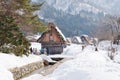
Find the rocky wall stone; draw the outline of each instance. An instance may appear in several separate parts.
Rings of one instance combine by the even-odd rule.
[[[32,72],[43,67],[44,67],[44,65],[42,61],[37,61],[39,62],[34,62],[23,66],[21,67],[16,67],[12,69],[9,69],[12,74],[13,74],[14,80],[17,80],[23,77],[27,74],[31,73]]]

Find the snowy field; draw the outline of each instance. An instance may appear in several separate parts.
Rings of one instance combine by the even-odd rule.
[[[116,62],[119,61],[120,61],[120,54],[119,50],[120,52],[119,46],[117,46],[118,50],[117,51],[118,54],[115,56],[115,60],[112,61],[107,55],[108,53],[108,51],[107,51],[109,47],[110,43],[109,41],[104,41],[99,44],[99,50],[100,51],[96,52],[94,47],[92,46],[87,46],[82,52],[81,50],[81,46],[79,45],[72,45],[66,48],[62,54],[63,55],[69,55],[74,56],[74,59],[72,59],[68,61],[67,61],[62,64],[56,69],[55,69],[53,73],[47,76],[43,76],[39,74],[35,74],[31,76],[24,79],[22,80],[120,80],[120,64]]]

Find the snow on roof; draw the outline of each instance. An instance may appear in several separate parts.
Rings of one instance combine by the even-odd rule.
[[[62,37],[63,37],[64,41],[67,41],[66,38],[59,28],[56,26],[55,27],[58,32],[59,32]]]
[[[42,36],[40,35],[34,35],[33,37],[37,40]]]
[[[74,39],[75,37],[78,41],[78,42],[82,43],[82,42],[79,36],[75,36]]]
[[[33,39],[33,36],[26,36],[26,37],[28,40]]]
[[[88,35],[84,34],[80,36],[88,37]]]
[[[32,36],[27,36],[25,37],[29,40],[33,39],[38,40],[41,35],[34,35]]]

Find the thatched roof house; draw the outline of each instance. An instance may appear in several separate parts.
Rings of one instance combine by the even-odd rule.
[[[72,43],[77,44],[82,44],[81,38],[78,36],[74,36],[72,39]]]
[[[48,23],[49,29],[43,33],[39,39],[37,41],[42,44],[42,48],[46,48],[47,50],[47,54],[59,54],[63,52],[63,48],[66,44],[66,38],[65,37],[58,27],[53,23],[49,23],[49,25]]]
[[[67,39],[66,37],[66,44],[69,45],[72,43],[72,38],[68,37]]]
[[[90,45],[92,44],[91,38],[87,35],[81,35],[81,39],[83,44]]]

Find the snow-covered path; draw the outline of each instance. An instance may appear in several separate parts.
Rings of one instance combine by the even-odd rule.
[[[35,76],[35,79],[38,80],[40,79],[40,76],[42,80],[120,80],[120,64],[116,63],[113,62],[115,61],[110,60],[109,57],[106,56],[107,52],[108,51],[102,50],[97,51],[99,52],[94,51],[94,47],[92,46],[87,46],[82,52],[81,50],[81,46],[77,45],[74,45],[70,46],[65,50],[63,54],[68,55],[73,55],[75,58],[71,60],[67,61],[62,64],[56,69],[55,69],[53,73],[49,75],[44,77],[45,76],[41,76],[40,74],[35,74],[25,79],[22,80],[34,80],[34,78]],[[38,79],[36,79],[37,78],[38,76]]]
[[[25,78],[32,75],[36,74],[40,74],[44,76],[46,76],[52,73],[53,73],[54,70],[60,65],[64,62],[70,59],[64,59],[60,61],[53,65],[50,65],[35,71],[29,74],[24,77]]]

